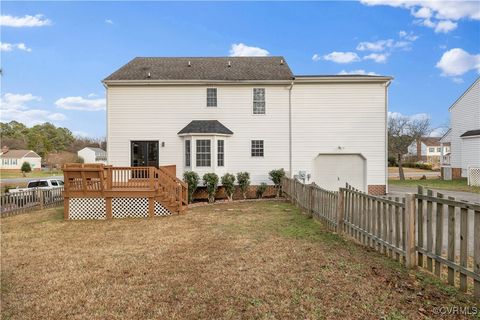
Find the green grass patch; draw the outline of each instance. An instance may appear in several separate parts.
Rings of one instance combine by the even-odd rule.
[[[29,173],[26,173],[25,177],[28,178],[51,177],[49,176],[59,176],[63,175],[63,171],[58,171],[54,170],[56,171],[33,171]],[[8,171],[2,171],[4,170],[0,171],[0,178],[2,179],[15,178],[24,178],[23,173],[19,171],[18,172]]]
[[[436,179],[428,180],[399,180],[389,179],[389,184],[392,185],[410,187],[416,187],[420,185],[424,187],[431,188],[448,190],[457,191],[462,191],[480,193],[480,187],[468,186],[467,183],[467,179],[450,180],[450,181]]]

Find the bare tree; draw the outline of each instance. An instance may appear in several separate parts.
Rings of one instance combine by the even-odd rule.
[[[408,152],[408,147],[423,136],[427,136],[431,132],[430,121],[429,117],[411,117],[400,115],[391,115],[388,120],[388,148],[389,154],[396,156],[398,164],[400,180],[405,180],[405,177],[402,164],[402,156]]]

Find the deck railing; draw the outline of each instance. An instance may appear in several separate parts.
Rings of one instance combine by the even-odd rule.
[[[106,202],[106,216],[108,219],[111,215],[113,198],[122,198],[126,199],[133,198],[147,198],[150,216],[155,208],[155,201],[161,203],[164,207],[177,212],[182,212],[188,204],[188,185],[175,176],[175,166],[157,167],[115,167],[107,165],[97,164],[68,164],[63,168],[65,179],[65,198],[104,198]],[[66,211],[68,215],[68,205],[66,201]]]

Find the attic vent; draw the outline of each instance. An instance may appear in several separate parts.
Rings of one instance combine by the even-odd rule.
[[[231,67],[231,61],[228,61],[228,67]]]
[[[280,65],[284,65],[284,60],[282,58],[280,61]]]
[[[188,67],[191,67],[191,61],[188,61]]]

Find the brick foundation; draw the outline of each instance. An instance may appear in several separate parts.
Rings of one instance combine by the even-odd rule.
[[[373,195],[385,195],[386,193],[386,185],[368,185],[368,194]]]

